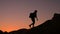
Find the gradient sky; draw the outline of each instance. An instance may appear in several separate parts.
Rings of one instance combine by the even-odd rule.
[[[27,25],[31,24],[31,21],[29,17],[29,13],[34,11],[35,9],[39,11],[37,12],[38,14],[37,13],[38,17],[39,21],[36,21],[35,26],[37,26],[46,21],[47,20],[51,19],[52,18],[54,13],[60,13],[60,0],[0,0],[0,30],[5,31],[9,31],[7,32],[20,29],[25,28],[29,29],[29,26]]]

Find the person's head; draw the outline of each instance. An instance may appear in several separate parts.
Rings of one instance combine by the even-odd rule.
[[[37,11],[38,10],[33,11],[36,13]]]

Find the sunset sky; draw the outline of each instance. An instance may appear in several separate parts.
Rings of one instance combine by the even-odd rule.
[[[10,32],[11,31],[20,29],[25,28],[29,29],[29,24],[31,24],[32,23],[29,17],[29,15],[32,11],[33,13],[35,9],[36,10],[38,11],[37,14],[39,20],[37,22],[36,20],[35,26],[41,25],[40,24],[45,22],[47,20],[51,19],[53,17],[54,13],[60,13],[60,0],[0,0],[0,30]]]

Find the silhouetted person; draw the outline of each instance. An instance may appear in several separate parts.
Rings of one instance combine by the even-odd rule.
[[[30,13],[29,18],[31,18],[32,22],[33,23],[28,26],[31,27],[31,26],[34,27],[35,21],[35,17],[38,21],[37,14],[37,10],[36,10],[32,13]]]

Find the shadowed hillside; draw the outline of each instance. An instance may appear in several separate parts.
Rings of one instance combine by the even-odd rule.
[[[50,20],[45,21],[44,23],[36,27],[31,29],[30,32],[31,30],[33,34],[38,34],[36,33],[40,34],[38,33],[43,34],[58,34],[60,31],[60,14],[54,14],[53,18]]]
[[[6,34],[59,34],[60,32],[60,14],[56,14],[56,12],[51,20],[48,20],[44,22],[44,23],[36,27],[29,29],[21,29],[16,31],[8,32],[10,33],[4,32],[4,33],[1,31],[0,29],[0,34],[4,34],[5,33]]]

